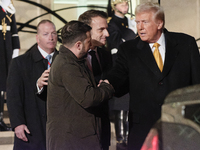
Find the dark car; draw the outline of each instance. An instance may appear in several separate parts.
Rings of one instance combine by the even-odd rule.
[[[150,131],[141,149],[142,150],[200,150],[200,84],[176,90],[169,94],[166,98],[162,107],[161,117]]]

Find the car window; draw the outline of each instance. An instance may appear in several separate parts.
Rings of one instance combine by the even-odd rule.
[[[185,105],[184,117],[191,120],[192,121],[196,123],[200,126],[200,104],[195,104],[191,105]]]

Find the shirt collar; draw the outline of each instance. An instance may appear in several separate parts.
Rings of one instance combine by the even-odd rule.
[[[46,58],[47,54],[48,56],[49,54],[43,50],[43,49],[39,47],[39,46],[38,44],[38,49],[43,57]],[[55,51],[54,51],[50,54],[52,57],[54,55]]]
[[[88,52],[92,51],[92,50],[96,52],[97,52],[97,47],[94,49],[88,49],[90,50]]]
[[[165,37],[163,31],[160,37],[156,43],[157,43],[165,47]],[[149,43],[149,44],[152,50],[154,43]]]

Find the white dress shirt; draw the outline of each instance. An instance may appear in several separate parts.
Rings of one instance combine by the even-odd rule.
[[[166,48],[165,44],[166,46],[165,42],[165,38],[164,33],[162,33],[159,39],[156,43],[160,44],[159,48],[158,48],[162,58],[163,64],[164,65],[165,58]],[[154,43],[149,43],[150,49],[151,47],[152,53],[153,53],[155,49],[155,47],[153,47]]]

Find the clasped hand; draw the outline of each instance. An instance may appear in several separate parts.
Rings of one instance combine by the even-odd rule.
[[[96,86],[99,87],[102,82],[104,82],[108,84],[110,84],[108,80],[106,79],[104,80],[100,80],[98,85]]]

